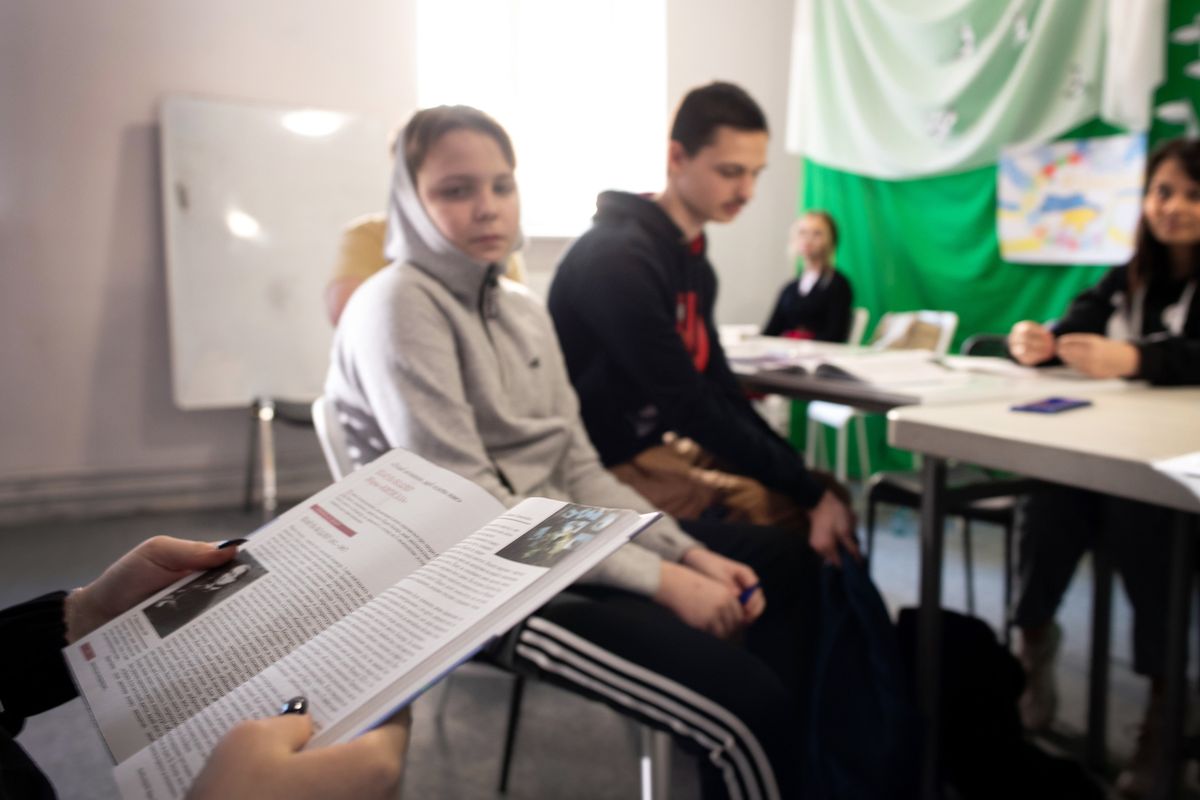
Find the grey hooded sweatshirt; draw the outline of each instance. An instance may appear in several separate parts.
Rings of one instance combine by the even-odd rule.
[[[550,318],[543,306],[525,287],[500,276],[500,264],[481,265],[464,255],[438,231],[421,204],[402,158],[397,160],[390,200],[386,254],[392,263],[362,284],[347,303],[335,335],[324,393],[343,417],[353,459],[365,464],[392,447],[403,447],[480,485],[509,507],[530,495],[647,512],[655,509],[643,498],[604,469],[586,433]],[[589,573],[584,580],[652,596],[658,589],[661,558],[677,562],[686,550],[699,544],[665,517]]]

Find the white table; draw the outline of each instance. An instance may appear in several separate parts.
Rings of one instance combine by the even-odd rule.
[[[930,379],[927,373],[922,380],[874,383],[812,374],[815,367],[827,359],[851,361],[858,357],[897,355],[901,353],[829,343],[758,336],[748,338],[726,346],[726,353],[731,367],[744,387],[752,391],[778,394],[801,400],[821,400],[844,404],[866,412],[885,412],[901,406],[972,402],[993,399],[1034,399],[1048,395],[1125,391],[1129,385],[1123,381],[1091,381],[1066,368],[1037,369],[1021,367],[1003,358],[945,356],[938,361],[948,367]]]
[[[1169,536],[1172,560],[1164,755],[1153,796],[1174,798],[1179,776],[1181,737],[1186,691],[1185,668],[1191,577],[1194,561],[1194,515],[1200,513],[1200,497],[1152,467],[1153,462],[1200,450],[1200,390],[1133,387],[1125,391],[1093,393],[1082,384],[1072,394],[1092,397],[1094,406],[1053,416],[1010,412],[1011,400],[980,402],[953,405],[900,407],[889,413],[889,443],[927,456],[923,466],[925,486],[921,516],[921,603],[918,642],[918,691],[928,733],[922,792],[926,798],[938,797],[940,773],[937,756],[940,739],[938,698],[941,637],[940,612],[946,459],[959,459],[1039,479],[1161,505],[1186,512]],[[1094,628],[1094,641],[1102,639],[1104,660],[1107,664],[1107,623],[1102,631]],[[1094,701],[1106,688],[1093,672],[1091,692]],[[1089,705],[1089,729],[1095,728],[1094,703]]]

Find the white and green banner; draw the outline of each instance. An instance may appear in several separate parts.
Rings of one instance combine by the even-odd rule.
[[[1137,130],[1148,127],[1152,93],[1162,79],[1164,0],[796,0],[788,126],[788,148],[824,165],[876,178],[901,179],[956,172],[996,163],[1001,148],[1016,143],[1047,142],[1097,116],[1112,124]]]

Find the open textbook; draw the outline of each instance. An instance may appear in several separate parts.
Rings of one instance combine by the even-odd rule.
[[[116,779],[124,798],[182,798],[221,736],[241,720],[274,715],[284,700],[300,694],[309,698],[315,732],[309,748],[346,741],[380,723],[498,635],[507,631],[657,518],[657,514],[587,507],[537,497],[507,509],[481,488],[410,453],[397,449],[317,494],[254,533],[229,565],[187,577],[65,649],[68,664],[114,759]]]
[[[726,351],[732,367],[736,372],[751,373],[770,370],[779,370],[828,378],[853,380],[884,387],[900,387],[917,384],[956,385],[966,382],[964,376],[927,350],[880,350],[849,347],[842,345],[761,337],[739,343]]]

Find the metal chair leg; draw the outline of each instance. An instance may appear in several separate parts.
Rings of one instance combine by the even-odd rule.
[[[247,460],[244,480],[243,503],[243,511],[249,513],[253,507],[256,470],[258,465],[259,431],[258,408],[257,401],[249,407],[249,436]]]
[[[807,465],[811,468],[819,467],[819,437],[822,432],[818,423],[812,418],[806,420],[806,459]]]
[[[260,398],[257,403],[258,435],[259,446],[258,452],[261,469],[261,500],[263,519],[269,521],[274,518],[278,506],[277,485],[276,449],[274,443],[274,422],[276,415],[276,404],[271,398]]]
[[[876,503],[870,496],[869,491],[865,493],[864,501],[866,506],[865,521],[865,532],[866,552],[864,557],[865,561],[865,566],[869,577],[870,576],[874,552],[874,544],[876,513]]]
[[[516,734],[519,720],[522,699],[526,680],[524,676],[515,675],[510,699],[509,710],[502,759],[499,793],[504,794],[507,789]]]
[[[439,725],[441,724],[445,715],[448,705],[449,699],[455,675],[452,673],[446,676],[442,683],[441,693],[439,697],[435,713],[435,718]]]
[[[1089,669],[1087,727],[1084,761],[1096,774],[1103,774],[1107,764],[1107,720],[1110,658],[1112,603],[1113,566],[1107,543],[1102,540],[1092,551],[1093,567],[1092,638]]]
[[[642,800],[668,800],[670,783],[670,771],[671,737],[666,733],[642,725],[641,730],[641,754],[640,758],[641,796]]]
[[[848,477],[848,457],[847,453],[848,447],[848,422],[837,428],[836,433],[835,475],[840,483],[844,485]]]
[[[864,483],[868,480],[872,473],[870,465],[869,446],[866,430],[865,416],[861,414],[855,414],[854,420],[856,429],[857,444],[859,459],[860,478]]]
[[[969,615],[974,616],[976,612],[975,591],[973,575],[973,561],[971,527],[970,522],[966,517],[960,517],[960,523],[962,532],[963,546],[964,574],[967,610]]]
[[[1004,579],[1003,592],[1002,639],[1005,649],[1011,649],[1011,636],[1013,625],[1013,617],[1012,598],[1014,582],[1013,531],[1013,526],[1011,522],[1004,526],[1003,556],[1004,560],[1003,581]]]

